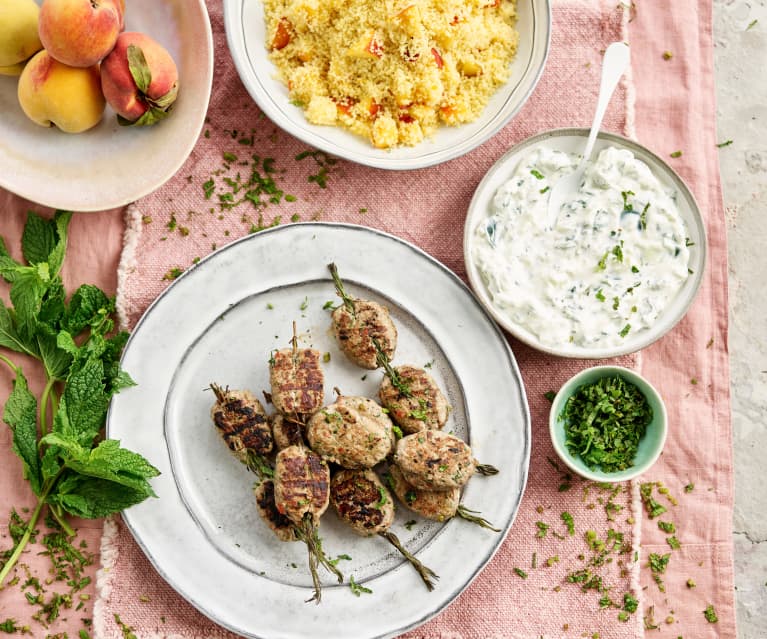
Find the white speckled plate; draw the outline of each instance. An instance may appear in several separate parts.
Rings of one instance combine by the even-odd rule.
[[[35,124],[24,115],[17,98],[17,77],[0,76],[0,186],[34,202],[56,208],[77,211],[97,211],[121,206],[152,192],[173,176],[189,155],[200,133],[207,109],[212,84],[213,52],[211,28],[204,0],[128,0],[125,17],[127,31],[143,31],[168,49],[179,68],[179,95],[171,116],[153,127],[119,127],[114,112],[108,106],[100,123],[91,130],[78,134],[66,134],[55,127],[45,128]]]
[[[309,223],[279,227],[247,237],[216,252],[176,280],[148,310],[132,334],[122,362],[139,385],[116,396],[108,417],[108,435],[149,458],[163,473],[153,483],[158,496],[124,512],[126,524],[161,575],[189,601],[217,623],[247,637],[279,638],[320,637],[359,639],[394,636],[427,621],[455,598],[477,575],[502,542],[514,519],[526,482],[530,449],[530,423],[525,394],[517,366],[506,340],[464,284],[453,273],[414,246],[384,233],[352,225]],[[330,333],[326,301],[338,302],[326,264],[336,262],[351,294],[386,302],[400,333],[394,362],[428,365],[454,408],[446,427],[471,442],[476,458],[499,467],[500,476],[472,478],[464,492],[463,504],[480,511],[503,532],[497,534],[457,518],[443,524],[423,520],[400,506],[392,529],[415,556],[441,576],[434,591],[428,592],[411,566],[382,538],[359,538],[330,512],[323,517],[320,530],[328,556],[350,555],[338,565],[348,581],[342,586],[325,574],[321,605],[304,603],[313,594],[303,543],[280,543],[256,514],[252,492],[254,477],[231,456],[210,422],[210,381],[256,392],[268,389],[268,362],[270,350],[289,346],[292,320],[296,320],[300,342],[331,354],[325,368],[327,402],[332,401],[334,385],[347,394],[376,395],[382,372],[357,369],[338,350]],[[374,591],[356,598],[347,584],[350,577]]]
[[[412,147],[401,147],[388,150],[374,148],[369,141],[338,127],[313,125],[307,121],[301,108],[291,104],[286,86],[278,79],[276,68],[268,57],[263,2],[256,0],[224,0],[224,14],[228,45],[243,83],[257,104],[274,123],[306,143],[334,155],[362,164],[379,168],[400,170],[426,167],[456,158],[470,151],[490,138],[518,113],[534,89],[544,69],[550,42],[551,18],[549,0],[517,0],[517,28],[519,39],[517,53],[511,64],[509,80],[492,96],[480,117],[476,121],[455,127],[440,127],[432,137]]]
[[[631,332],[620,346],[601,347],[570,345],[555,347],[542,343],[535,334],[524,326],[517,324],[494,303],[472,256],[473,248],[477,240],[476,229],[478,224],[487,217],[490,205],[497,190],[515,171],[520,162],[538,147],[544,146],[576,154],[585,148],[588,129],[567,128],[546,131],[522,141],[497,160],[477,187],[469,207],[464,230],[464,257],[470,282],[479,299],[499,324],[517,338],[538,350],[563,357],[594,359],[613,357],[635,352],[651,344],[662,337],[682,319],[692,303],[701,284],[706,260],[707,246],[705,228],[698,205],[685,183],[665,161],[638,143],[618,135],[605,132],[599,133],[592,155],[594,159],[602,149],[611,146],[631,151],[636,158],[647,164],[664,187],[675,193],[680,215],[686,226],[691,244],[689,264],[691,274],[674,299],[670,302],[652,327],[641,331]],[[547,268],[547,264],[541,264],[540,268]]]

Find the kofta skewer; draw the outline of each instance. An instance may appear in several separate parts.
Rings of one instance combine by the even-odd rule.
[[[261,477],[271,477],[273,473],[272,467],[266,457],[273,450],[273,438],[267,415],[261,403],[253,394],[246,390],[230,390],[211,382],[210,387],[217,399],[211,409],[211,417],[227,446],[234,455],[253,472]]]
[[[269,362],[270,383],[271,389],[270,395],[272,403],[277,411],[287,418],[303,423],[324,404],[324,375],[320,364],[321,356],[319,350],[308,348],[299,349],[295,320],[293,326],[293,335],[290,348],[280,349],[272,352]]]
[[[331,317],[333,331],[340,348],[350,360],[359,366],[371,370],[378,368],[376,352],[372,339],[377,339],[387,357],[392,358],[396,349],[397,339],[397,330],[386,307],[374,301],[353,298],[346,293],[335,264],[331,262],[328,266],[338,294],[341,298],[343,303],[333,310]]]
[[[276,509],[293,523],[298,537],[307,544],[309,556],[309,565],[314,585],[314,596],[307,601],[321,602],[321,586],[317,572],[317,565],[321,564],[336,575],[340,584],[343,580],[343,574],[325,557],[317,531],[320,518],[327,508],[329,503],[330,472],[327,464],[315,453],[301,445],[294,445],[281,450],[276,457],[274,477],[274,494]]]
[[[459,488],[466,484],[475,472],[486,475],[499,472],[494,466],[478,463],[467,443],[455,436],[438,430],[424,430],[401,438],[397,443],[394,459],[407,481],[417,488],[428,490],[446,490],[452,488]]]
[[[407,482],[401,471],[395,464],[391,464],[386,477],[388,485],[400,501],[410,510],[428,519],[440,522],[444,522],[456,516],[487,529],[497,532],[501,532],[480,515],[479,511],[471,510],[460,503],[461,494],[459,488],[440,491],[418,489]]]
[[[392,496],[373,470],[367,469],[351,470],[345,469],[336,473],[331,480],[330,500],[338,516],[358,534],[362,536],[381,536],[394,546],[416,570],[429,591],[433,590],[434,586],[432,579],[438,579],[438,575],[420,562],[417,558],[404,548],[397,536],[389,530],[394,520],[394,504]]]
[[[389,412],[391,419],[407,434],[429,429],[441,429],[446,423],[449,412],[448,402],[433,377],[422,368],[409,365],[392,367],[389,359],[383,351],[377,339],[373,338],[378,364],[383,367],[385,374],[378,393],[381,403]]]

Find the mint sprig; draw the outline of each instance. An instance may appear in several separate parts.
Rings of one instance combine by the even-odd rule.
[[[138,503],[155,494],[148,480],[160,473],[142,456],[121,447],[118,441],[100,439],[111,396],[135,382],[120,368],[119,359],[128,334],[114,328],[114,300],[95,286],[83,284],[69,298],[60,275],[66,251],[67,231],[71,213],[59,211],[49,220],[29,212],[21,243],[24,262],[14,261],[0,237],[0,274],[10,285],[10,308],[0,300],[0,348],[36,358],[44,370],[46,383],[39,399],[31,392],[24,371],[5,353],[0,350],[0,361],[8,366],[14,374],[13,388],[4,406],[2,418],[12,431],[12,449],[22,462],[23,475],[39,500],[5,564],[0,563],[0,589],[32,536],[42,512],[46,507],[68,535],[74,535],[64,513],[87,518],[102,517]]]

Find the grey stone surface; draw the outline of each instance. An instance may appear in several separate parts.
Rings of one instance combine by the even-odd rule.
[[[767,407],[767,304],[765,281],[767,273],[767,118],[767,5],[766,1],[714,0],[714,37],[718,108],[717,113],[719,141],[733,140],[732,144],[719,150],[729,244],[730,324],[729,344],[731,357],[732,411],[734,443],[735,493],[734,536],[737,615],[739,639],[764,639],[767,634],[767,491],[764,486],[765,452],[767,448],[767,430],[764,423]]]

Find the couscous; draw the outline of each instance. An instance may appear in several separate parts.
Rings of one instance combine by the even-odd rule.
[[[317,125],[339,125],[370,140],[373,145],[380,148],[417,144],[441,125],[457,125],[477,119],[494,91],[506,81],[517,44],[515,0],[264,0],[268,45],[273,60],[294,104],[304,109],[307,120]]]

